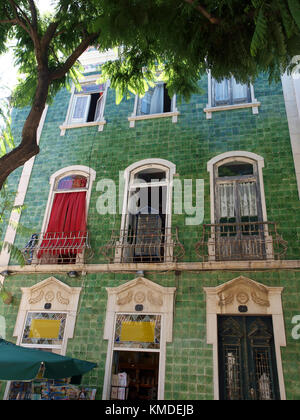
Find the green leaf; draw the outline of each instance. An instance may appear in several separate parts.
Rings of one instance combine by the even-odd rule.
[[[250,49],[251,54],[253,57],[256,56],[257,52],[264,43],[267,30],[267,22],[264,13],[264,7],[262,6],[259,11],[256,23],[255,31],[252,38]]]
[[[288,5],[291,13],[299,29],[300,29],[300,4],[299,0],[288,0]]]

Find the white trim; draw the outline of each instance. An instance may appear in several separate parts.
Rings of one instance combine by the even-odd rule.
[[[223,153],[213,158],[207,162],[207,170],[210,175],[210,196],[211,218],[211,224],[215,224],[215,199],[214,176],[214,166],[226,160],[230,160],[243,159],[252,161],[256,162],[258,170],[258,179],[260,190],[261,197],[262,213],[263,221],[266,222],[267,220],[267,212],[266,207],[264,185],[263,178],[264,158],[261,156],[251,152],[243,151],[232,151]]]
[[[168,112],[156,114],[149,114],[145,115],[135,116],[128,117],[128,121],[130,122],[130,128],[136,127],[135,126],[135,121],[152,119],[163,118],[172,117],[172,121],[173,123],[177,123],[177,118],[180,114],[180,112],[176,111],[171,111],[173,112]]]
[[[164,397],[166,346],[166,342],[172,342],[173,328],[174,298],[176,288],[172,287],[163,287],[143,277],[139,277],[120,286],[112,288],[107,288],[108,297],[103,339],[108,340],[108,344],[102,400],[108,400],[111,381],[112,358],[114,349],[115,318],[117,313],[136,314],[146,314],[161,315],[161,332],[160,349],[155,352],[160,352],[159,365],[158,392],[158,399],[163,401]],[[136,313],[135,308],[136,303],[135,298],[137,292],[141,293],[146,297],[143,302],[144,310]],[[115,350],[123,351],[123,347]],[[139,351],[148,351],[146,348]],[[150,292],[151,299],[148,298]],[[132,351],[136,349],[126,349]]]
[[[282,287],[269,287],[245,277],[241,276],[228,282],[216,287],[207,287],[203,288],[206,294],[206,320],[207,344],[213,345],[213,367],[214,389],[214,399],[219,400],[219,379],[218,356],[218,335],[217,314],[238,315],[243,315],[238,310],[238,303],[236,303],[239,294],[242,292],[250,298],[247,304],[248,310],[247,315],[272,315],[275,348],[277,369],[281,399],[285,401],[286,397],[281,352],[280,347],[286,347],[285,330],[281,296],[283,289]],[[263,298],[255,301],[249,297],[254,295]],[[230,294],[230,299],[226,299]],[[250,293],[254,291],[254,294]]]
[[[16,196],[14,206],[21,206],[24,204],[32,172],[33,167],[35,160],[35,156],[34,156],[24,164],[20,179]],[[21,215],[21,211],[19,212],[13,210],[11,213],[8,225],[4,239],[4,241],[13,244],[15,240],[16,234],[16,230],[12,226],[19,222]],[[37,144],[39,144],[47,113],[48,109],[48,105],[46,105],[44,110],[38,127],[37,134]],[[0,256],[0,266],[8,266],[10,258],[10,253],[2,249]],[[4,277],[0,275],[0,284],[4,282]]]
[[[258,111],[258,107],[262,104],[255,99],[254,88],[252,84],[250,84],[250,102],[229,105],[215,106],[212,105],[212,77],[210,69],[208,72],[208,102],[206,108],[205,107],[203,111],[206,113],[206,119],[210,119],[212,118],[212,114],[213,112],[233,110],[236,109],[248,108],[252,108],[252,114],[258,114],[259,110]]]
[[[66,130],[76,128],[85,127],[98,126],[98,132],[103,131],[104,125],[106,124],[106,120],[104,118],[104,113],[107,97],[108,89],[110,86],[110,81],[106,81],[103,93],[103,98],[101,106],[101,110],[98,121],[86,122],[72,122],[72,115],[75,103],[74,100],[76,95],[75,92],[75,84],[72,85],[71,95],[66,116],[65,120],[63,124],[59,126],[60,130],[61,130],[60,135],[64,137]],[[99,79],[100,75],[93,75],[84,77],[84,78],[79,80],[80,83],[95,82]]]

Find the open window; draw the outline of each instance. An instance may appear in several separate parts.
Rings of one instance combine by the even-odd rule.
[[[116,258],[124,262],[162,262],[169,261],[172,257],[171,220],[171,201],[170,180],[171,174],[170,167],[156,162],[149,159],[128,173],[127,186],[124,198],[122,225],[120,242],[117,248]]]
[[[179,113],[176,107],[176,95],[170,97],[165,83],[161,82],[157,82],[154,87],[150,87],[143,97],[136,95],[134,109],[132,116],[128,118],[130,122],[130,127],[135,127],[135,121],[140,120],[154,118],[168,117],[172,117],[172,122],[177,122],[177,117]]]
[[[104,116],[104,111],[108,86],[105,84],[100,84],[96,83],[96,80],[86,81],[80,83],[81,89],[77,89],[73,86],[73,92],[71,97],[65,123],[61,127],[61,135],[65,135],[65,130],[78,127],[94,125],[98,125],[99,132],[102,130],[105,123]]]
[[[29,263],[56,264],[71,264],[83,262],[83,259],[89,248],[88,234],[87,229],[87,213],[91,190],[92,182],[95,176],[94,171],[83,166],[74,166],[57,171],[50,179],[51,187],[43,224],[43,229],[41,233],[33,235],[34,236],[25,249],[27,258]]]

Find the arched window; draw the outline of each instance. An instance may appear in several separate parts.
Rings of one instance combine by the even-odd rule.
[[[121,242],[121,252],[115,257],[124,262],[158,262],[169,261],[172,257],[172,251],[170,247],[171,239],[171,189],[170,184],[173,178],[175,171],[175,165],[170,162],[160,159],[148,159],[132,165],[125,170],[125,189],[120,244]]]
[[[225,153],[211,160],[208,164],[208,169],[210,173],[211,191],[211,207],[212,235],[210,243],[212,245],[210,249],[211,259],[222,260],[257,259],[264,259],[270,254],[267,243],[268,231],[262,176],[263,158],[253,153],[239,151]]]
[[[83,166],[74,166],[62,169],[53,174],[50,180],[51,188],[44,219],[42,232],[39,237],[39,243],[36,256],[39,263],[57,263],[67,264],[80,262],[86,247],[88,237],[87,228],[87,213],[91,190],[92,183],[95,178],[95,171]]]

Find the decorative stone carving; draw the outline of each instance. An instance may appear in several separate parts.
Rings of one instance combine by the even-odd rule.
[[[236,298],[238,302],[239,303],[243,305],[247,304],[247,303],[249,300],[249,296],[247,292],[243,290],[239,290],[241,291],[237,291]]]
[[[151,291],[148,291],[147,296],[148,301],[152,304],[156,306],[162,306],[163,304],[163,300],[162,296],[158,295],[154,295]]]
[[[268,299],[265,299],[257,295],[256,292],[252,292],[251,296],[254,302],[259,305],[262,306],[270,307],[270,303]]]
[[[122,306],[127,304],[131,302],[132,301],[133,293],[134,292],[130,291],[124,296],[119,297],[121,296],[119,296],[117,300],[117,305],[118,305]]]
[[[58,291],[56,296],[59,303],[63,305],[69,305],[70,302],[68,298],[64,298],[61,293],[62,292]]]
[[[44,295],[44,291],[42,290],[40,290],[38,294],[35,296],[32,296],[33,295],[34,295],[34,292],[32,293],[31,298],[29,300],[29,304],[35,304],[39,302],[43,299]]]
[[[138,291],[134,296],[134,301],[138,304],[140,304],[144,302],[146,297],[144,292],[140,291]]]
[[[55,293],[51,290],[50,290],[46,292],[45,297],[46,302],[51,302],[53,301],[55,297]]]
[[[224,306],[232,303],[234,299],[234,294],[230,294],[226,295],[222,293],[220,293],[218,294],[219,300],[219,304],[220,306]]]

